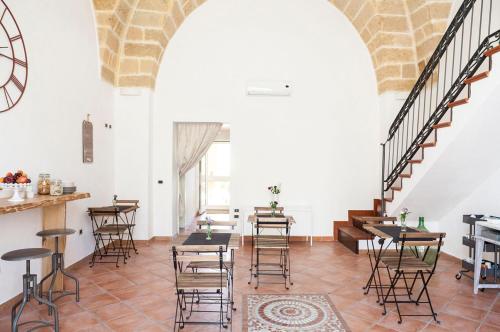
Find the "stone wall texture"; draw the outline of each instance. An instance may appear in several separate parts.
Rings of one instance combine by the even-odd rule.
[[[453,0],[330,0],[331,3],[344,13],[359,33],[370,53],[377,78],[379,94],[389,91],[409,91],[434,50],[446,28]],[[165,49],[177,29],[188,15],[206,0],[93,0],[99,38],[102,78],[115,86],[124,87],[148,87],[154,89],[159,66]]]

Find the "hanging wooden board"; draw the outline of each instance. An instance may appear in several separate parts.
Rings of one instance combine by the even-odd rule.
[[[93,126],[91,122],[89,121],[83,121],[82,126],[82,131],[83,153],[83,163],[92,163],[93,161]]]

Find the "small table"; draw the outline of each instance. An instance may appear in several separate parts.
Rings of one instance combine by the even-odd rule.
[[[491,222],[483,221],[478,221],[475,225],[475,249],[474,272],[474,294],[478,294],[478,290],[481,288],[500,288],[500,284],[489,284],[485,283],[481,284],[480,281],[481,266],[484,244],[486,242],[496,245],[500,246],[500,242],[483,236],[482,233],[483,230],[488,229],[500,231],[500,224],[496,224]]]

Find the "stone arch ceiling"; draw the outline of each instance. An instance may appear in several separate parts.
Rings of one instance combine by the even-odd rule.
[[[419,73],[434,50],[447,26],[452,0],[328,0],[346,15],[358,32],[368,48],[376,74],[379,93],[390,91],[410,91]],[[99,39],[102,78],[115,86],[124,87],[148,87],[154,89],[157,74],[165,48],[177,29],[191,12],[206,1],[204,0],[93,0]]]

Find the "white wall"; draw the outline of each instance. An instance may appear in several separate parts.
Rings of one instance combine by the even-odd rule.
[[[25,170],[35,182],[40,172],[48,172],[55,178],[74,181],[80,191],[90,192],[93,198],[68,203],[67,226],[76,229],[83,229],[84,235],[74,235],[68,238],[66,258],[66,265],[71,264],[89,254],[94,247],[90,221],[85,211],[88,206],[110,203],[113,192],[113,130],[105,129],[103,123],[113,123],[112,109],[113,105],[112,88],[99,79],[98,52],[94,17],[90,1],[23,0],[7,2],[17,20],[26,43],[29,65],[29,78],[26,92],[20,102],[13,110],[0,114],[0,141],[3,145],[0,160],[0,174],[20,168]],[[16,249],[41,246],[41,239],[34,234],[41,229],[41,211],[36,209],[24,212],[0,216],[0,254]],[[22,291],[22,274],[26,271],[24,262],[0,262],[0,304]],[[91,119],[94,125],[94,164],[82,164],[81,125],[87,113],[91,113]],[[41,261],[33,261],[33,272],[40,273]]]
[[[281,199],[285,206],[311,206],[317,235],[331,235],[331,220],[345,219],[348,209],[370,207],[378,192],[379,166],[379,129],[378,102],[375,77],[369,54],[359,35],[342,13],[326,1],[316,0],[302,0],[250,1],[212,0],[207,2],[187,18],[170,42],[163,59],[156,85],[153,118],[153,213],[154,235],[171,235],[173,210],[172,188],[176,186],[172,168],[173,123],[177,121],[216,121],[230,124],[232,153],[231,196],[232,208],[266,204],[269,198],[266,188],[269,184],[280,182],[284,185]],[[294,90],[292,97],[249,97],[245,95],[245,83],[252,79],[291,80]],[[155,183],[158,178],[166,181],[161,185]]]
[[[447,233],[447,237],[443,250],[452,255],[460,258],[464,258],[468,256],[468,248],[462,245],[462,236],[469,233],[469,225],[462,223],[462,216],[465,214],[476,214],[500,216],[500,205],[498,199],[500,196],[500,169],[479,186],[466,198],[445,216],[439,220],[440,230]]]
[[[115,93],[114,136],[114,162],[115,166],[114,173],[115,192],[119,199],[138,199],[140,207],[136,216],[136,227],[134,231],[134,238],[140,240],[149,239],[152,235],[150,214],[152,207],[150,199],[151,193],[148,184],[152,183],[151,172],[151,145],[152,147],[150,108],[153,99],[152,92],[148,89],[116,89]]]

